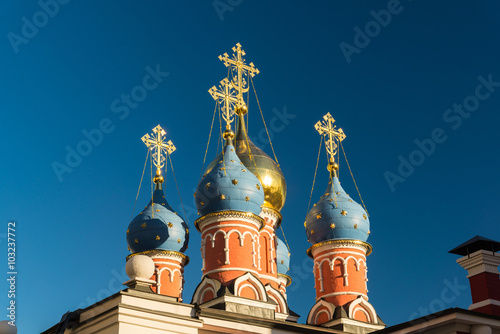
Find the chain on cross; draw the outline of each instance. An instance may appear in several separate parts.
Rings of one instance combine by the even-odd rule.
[[[335,156],[337,152],[338,144],[346,138],[346,136],[341,128],[337,129],[335,125],[334,126],[335,120],[331,115],[332,114],[328,113],[323,116],[324,121],[319,121],[315,124],[315,128],[319,133],[321,135],[325,137],[325,145],[328,153],[330,157],[329,158],[330,163],[333,164],[335,160]]]
[[[232,123],[234,119],[235,107],[239,100],[234,88],[233,84],[225,77],[220,83],[219,88],[215,86],[209,89],[209,92],[215,101],[222,105],[221,111],[223,111],[222,116],[228,126]]]
[[[246,55],[245,51],[241,49],[241,46],[238,42],[235,47],[232,48],[233,52],[234,52],[231,59],[227,53],[219,56],[219,59],[225,63],[223,64],[227,67],[231,66],[232,72],[236,72],[236,78],[233,74],[231,82],[234,88],[237,92],[237,96],[240,103],[244,104],[243,93],[248,92],[249,88],[248,83],[244,77],[250,75],[252,78],[255,74],[259,74],[259,70],[254,66],[253,62],[247,65],[242,57]]]
[[[141,138],[144,143],[151,151],[152,156],[154,165],[157,167],[157,173],[161,175],[161,169],[165,164],[166,159],[167,155],[175,151],[176,149],[171,140],[165,143],[165,138],[166,132],[159,124],[153,129],[153,133],[150,134],[146,134]]]

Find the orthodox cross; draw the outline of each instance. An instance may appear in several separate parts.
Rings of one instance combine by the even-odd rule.
[[[238,97],[235,93],[233,83],[226,78],[225,78],[220,82],[219,89],[215,86],[209,89],[209,93],[210,93],[214,100],[218,101],[218,103],[222,104],[223,117],[229,127],[232,122],[235,111],[235,105],[239,102]]]
[[[146,134],[141,138],[144,143],[152,152],[153,162],[157,169],[157,174],[161,174],[161,169],[164,165],[166,160],[166,156],[177,150],[170,139],[167,143],[164,137],[166,134],[165,130],[159,125],[158,125],[153,129],[153,133],[149,134]]]
[[[325,143],[326,149],[331,158],[329,160],[332,165],[334,163],[335,155],[337,152],[338,144],[346,138],[346,136],[341,128],[337,129],[335,125],[334,126],[335,120],[331,115],[332,114],[328,113],[323,116],[324,121],[319,121],[315,124],[315,128],[319,133],[321,135],[325,137]]]
[[[241,49],[241,45],[238,43],[232,49],[236,54],[233,53],[232,58],[229,58],[229,54],[225,53],[218,58],[225,63],[223,64],[227,67],[231,66],[231,70],[236,73],[236,77],[233,75],[231,82],[232,82],[234,89],[238,92],[237,96],[239,101],[244,105],[243,93],[248,92],[249,88],[248,83],[245,79],[244,76],[250,75],[252,78],[255,74],[259,74],[259,70],[254,66],[253,62],[247,65],[242,57],[246,54],[244,50]]]

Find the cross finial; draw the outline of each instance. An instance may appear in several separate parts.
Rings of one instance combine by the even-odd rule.
[[[248,83],[244,78],[249,75],[252,77],[259,73],[259,71],[252,62],[247,65],[242,57],[246,55],[245,51],[241,49],[241,46],[238,42],[235,47],[232,48],[233,52],[232,58],[229,58],[229,54],[225,53],[218,58],[225,63],[223,64],[227,67],[231,66],[231,69],[233,73],[231,82],[234,88],[237,92],[237,96],[240,104],[244,105],[243,93],[248,92],[249,88]]]
[[[235,107],[239,100],[234,88],[233,84],[225,77],[220,83],[219,88],[215,86],[209,89],[209,93],[212,95],[213,99],[222,105],[223,117],[226,122],[228,128],[230,125],[234,120],[233,116],[234,116]]]
[[[153,162],[157,169],[157,175],[161,175],[161,169],[165,164],[166,159],[167,155],[177,150],[170,139],[167,143],[164,137],[166,134],[165,130],[159,125],[158,125],[153,129],[153,133],[149,134],[145,134],[141,139],[150,150],[153,158]]]
[[[331,115],[332,114],[328,113],[323,116],[324,121],[319,121],[315,124],[315,128],[319,133],[321,135],[325,137],[325,144],[327,151],[329,155],[329,169],[332,168],[337,169],[338,167],[335,163],[335,156],[337,152],[338,144],[346,138],[346,136],[341,128],[337,129],[335,125],[334,126],[335,120]],[[333,167],[337,166],[337,168]]]

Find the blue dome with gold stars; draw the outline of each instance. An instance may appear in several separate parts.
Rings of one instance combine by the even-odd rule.
[[[309,212],[306,217],[305,227],[309,242],[313,245],[328,240],[359,240],[365,242],[368,238],[370,225],[366,211],[357,203],[353,201],[341,186],[337,176],[333,176],[330,180],[327,189],[325,193]]]
[[[195,201],[200,216],[215,212],[230,211],[250,212],[256,215],[260,214],[262,205],[264,201],[264,192],[261,184],[257,177],[245,167],[238,157],[230,139],[228,142],[225,146],[222,157],[211,170],[201,181],[198,186],[195,195]]]
[[[290,254],[287,247],[283,241],[279,238],[277,238],[277,265],[278,273],[281,274],[286,274],[289,269],[290,261]]]
[[[165,199],[163,191],[161,187],[161,183],[157,183],[152,199],[140,214],[133,219],[129,225],[127,232],[127,241],[130,251],[133,253],[152,250],[161,250],[183,252],[187,249],[189,238],[189,230],[187,225],[183,219],[172,209]]]

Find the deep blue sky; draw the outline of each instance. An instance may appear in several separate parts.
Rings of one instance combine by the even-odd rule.
[[[69,1],[45,22],[36,1],[1,1],[0,28],[3,34],[0,45],[0,67],[3,84],[0,91],[2,164],[0,170],[1,253],[6,254],[5,235],[8,219],[17,220],[17,298],[20,333],[37,333],[57,323],[66,311],[84,307],[121,289],[127,247],[124,234],[129,224],[147,150],[139,138],[160,123],[178,149],[172,156],[182,197],[192,231],[188,254],[192,261],[186,268],[185,300],[189,302],[200,277],[199,233],[193,228],[193,192],[199,180],[214,104],[207,90],[226,76],[227,70],[217,57],[239,42],[261,72],[253,79],[267,123],[285,110],[291,117],[280,131],[274,131],[273,143],[288,185],[288,196],[283,213],[283,227],[291,247],[293,284],[288,289],[289,306],[305,320],[314,301],[313,276],[305,251],[309,246],[303,227],[316,161],[319,137],[312,126],[329,111],[348,135],[343,144],[370,216],[373,254],[368,257],[370,302],[389,326],[446,307],[468,307],[471,302],[465,272],[447,251],[477,234],[499,240],[499,130],[500,87],[480,88],[481,101],[474,99],[480,76],[500,83],[500,6],[497,1],[448,1],[402,0],[397,7],[392,1],[326,1],[302,2],[233,1],[230,9],[219,16],[212,2],[146,1]],[[60,181],[53,169],[53,162],[65,163],[68,146],[74,150],[85,137],[81,131],[96,129],[104,119],[114,129]],[[127,114],[114,112],[111,103],[141,84],[149,66],[170,74]],[[428,139],[435,130],[445,137],[415,170],[390,189],[384,173],[398,173],[399,156],[419,158],[415,141]],[[339,46],[342,42],[354,45],[355,27],[374,29],[372,12],[389,7],[395,12],[386,27],[371,31],[372,38],[347,60]],[[253,94],[250,100],[250,135],[257,138],[263,125]],[[315,203],[327,185],[326,157],[323,150],[313,199]],[[345,162],[341,160],[341,181],[348,194],[358,199]],[[167,175],[166,198],[181,213],[175,182]],[[465,101],[474,109],[466,119],[446,110]],[[23,26],[35,16],[41,26],[20,43]],[[149,178],[145,177],[137,208],[148,202]],[[7,306],[7,286],[1,283],[0,294]],[[254,141],[271,155],[270,146],[258,139]],[[446,287],[459,284],[455,297]],[[216,155],[213,141],[207,163]]]

